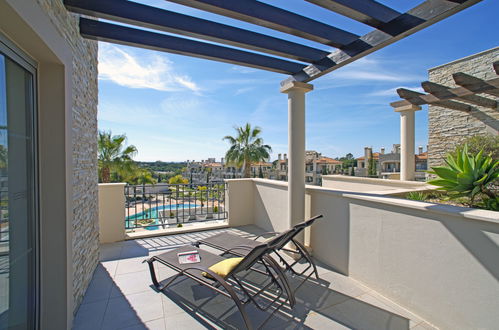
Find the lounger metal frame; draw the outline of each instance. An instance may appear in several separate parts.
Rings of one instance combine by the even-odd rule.
[[[294,276],[304,276],[303,279],[298,286],[294,288],[293,292],[295,292],[314,274],[318,281],[320,279],[316,265],[310,254],[307,250],[304,245],[295,239],[296,236],[307,227],[311,226],[316,220],[323,217],[323,215],[318,215],[297,224],[290,229],[284,232],[268,232],[261,234],[254,238],[254,240],[268,235],[272,235],[276,236],[270,241],[274,243],[272,248],[275,253],[283,264],[286,271],[289,271]],[[219,250],[223,252],[222,256],[235,248],[211,243],[208,238],[207,240],[201,240],[193,244],[198,247],[203,244]],[[282,251],[295,254],[299,256],[291,264],[285,260],[279,252]],[[308,265],[305,269],[298,273],[293,267],[304,259],[307,261]],[[297,249],[295,250],[285,246],[289,242],[293,243]],[[235,255],[244,256],[244,253],[240,253],[236,252],[229,252]],[[311,269],[312,270],[309,274],[303,275]],[[246,248],[251,248],[248,246],[243,246]]]
[[[242,261],[226,276],[222,277],[212,271],[205,266],[193,264],[185,268],[161,258],[161,256],[154,256],[147,260],[153,284],[159,291],[163,291],[167,287],[173,283],[180,276],[185,276],[233,300],[240,313],[247,328],[252,330],[252,324],[245,310],[245,305],[252,301],[258,309],[265,311],[272,307],[283,295],[285,291],[291,308],[295,305],[295,298],[283,273],[281,268],[275,260],[267,254],[274,250],[271,245],[265,243],[255,246],[249,250],[248,247],[235,247],[231,249],[234,254],[236,249],[245,249],[247,252]],[[250,270],[250,269],[270,276],[270,282],[262,288],[249,288],[247,283],[235,275],[240,272]],[[176,271],[178,273],[170,279],[163,285],[158,282],[153,263],[156,261]],[[259,303],[255,298],[263,295],[272,284],[276,285],[279,292],[272,301],[265,306]],[[276,310],[282,307],[286,301],[284,298],[281,302],[263,322],[259,327],[263,326],[270,318]],[[234,282],[247,298],[244,300],[239,299],[235,290]],[[213,280],[192,274],[193,271],[200,272],[205,272],[211,276]],[[266,270],[265,272],[254,267],[257,262],[263,264]],[[220,286],[226,290],[221,290]]]

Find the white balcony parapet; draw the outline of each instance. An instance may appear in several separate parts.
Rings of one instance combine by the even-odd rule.
[[[351,191],[306,185],[306,215],[324,214],[324,218],[316,222],[311,228],[309,241],[315,258],[337,271],[363,283],[438,327],[449,329],[474,328],[494,328],[499,322],[497,310],[499,303],[499,270],[497,260],[499,241],[499,212],[402,199],[384,195],[387,191],[380,188],[377,193],[372,189],[368,192]],[[282,231],[288,227],[286,214],[288,186],[286,182],[261,179],[246,179],[251,185],[245,187],[246,193],[239,195],[231,195],[229,182],[230,203],[246,200],[251,204],[245,210],[247,222],[253,220],[255,225],[265,230]],[[410,190],[410,183],[418,191],[424,184],[399,181],[393,190]]]
[[[124,190],[126,183],[101,183],[98,190],[99,210],[99,227],[100,243],[108,243],[122,241],[125,239],[125,228],[124,224],[125,214],[125,199]]]

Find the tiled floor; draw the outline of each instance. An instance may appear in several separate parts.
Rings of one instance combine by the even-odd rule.
[[[74,329],[225,329],[243,329],[244,327],[239,313],[231,300],[219,295],[189,279],[177,279],[175,283],[163,292],[157,292],[152,286],[147,264],[142,262],[150,256],[162,253],[170,249],[196,241],[224,230],[213,230],[202,232],[135,240],[101,246],[101,262],[95,272],[91,283],[74,320]],[[392,329],[396,330],[417,329],[435,329],[420,318],[352,279],[332,271],[319,264],[320,281],[310,280],[300,288],[296,294],[297,303],[292,310],[284,307],[270,318],[263,328],[268,329]],[[246,309],[254,326],[260,323],[270,314],[257,310],[250,303]],[[251,226],[225,229],[234,233],[250,237],[261,232],[259,228]],[[174,272],[165,267],[157,266],[158,276],[161,280],[172,276]],[[296,279],[291,279],[292,285],[296,285]]]

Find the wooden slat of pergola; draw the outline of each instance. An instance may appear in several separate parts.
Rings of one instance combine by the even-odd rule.
[[[399,12],[378,2],[370,0],[338,0],[334,1],[330,0],[305,0],[307,1],[353,19],[370,26],[377,28],[382,28],[383,24],[387,23],[401,14]]]
[[[478,93],[485,93],[494,96],[499,96],[499,79],[497,79],[486,81],[464,73],[459,72],[452,75],[454,80],[456,84],[461,86],[473,92]]]
[[[257,68],[280,73],[289,74],[304,67],[304,65],[297,63],[255,53],[246,52],[236,49],[176,37],[128,27],[84,18],[80,18],[80,31],[81,35],[87,38],[97,40],[144,48],[212,60]]]
[[[496,101],[485,97],[479,96],[467,89],[462,87],[453,89],[449,87],[432,82],[426,81],[421,83],[422,88],[428,93],[433,95],[440,99],[453,99],[462,101],[476,105],[485,107],[493,109],[497,108],[498,104]]]
[[[93,23],[86,19],[81,19],[81,35],[87,38],[129,45],[257,68],[291,75],[280,84],[284,87],[293,81],[309,82],[418,31],[481,1],[482,0],[426,0],[407,12],[401,13],[374,0],[306,0],[312,3],[376,28],[374,30],[360,37],[356,34],[326,23],[307,17],[302,13],[296,13],[254,0],[168,0],[172,2],[265,27],[337,48],[335,51],[313,47],[224,24],[123,0],[63,0],[68,10],[93,17],[184,36],[209,41],[204,42],[103,22]],[[213,42],[246,49],[250,51],[216,45]],[[263,55],[252,51],[266,53],[271,55]],[[291,59],[287,60],[278,57]]]
[[[358,39],[358,35],[286,10],[262,2],[251,0],[238,0],[234,1],[212,0],[168,0],[168,1],[199,9],[221,15],[269,28],[306,39],[338,48],[342,47]]]
[[[327,51],[259,33],[174,12],[125,0],[87,0],[83,1],[77,0],[65,0],[66,7],[77,13],[137,26],[220,43],[275,55],[309,63],[313,63],[328,55]]]
[[[420,84],[428,94],[421,93],[403,88],[397,89],[397,93],[404,100],[391,103],[391,107],[398,108],[410,105],[423,105],[428,104],[441,106],[450,109],[462,111],[470,111],[472,108],[468,103],[493,109],[497,109],[498,103],[495,99],[493,99],[475,94],[488,94],[494,96],[499,96],[499,78],[495,78],[487,80],[480,79],[461,72],[452,75],[455,83],[461,87],[452,88],[435,83],[426,81]],[[497,75],[498,73],[499,61],[492,64]],[[458,101],[464,101],[464,103]]]
[[[382,25],[375,30],[370,32],[351,43],[331,53],[328,57],[332,62],[319,66],[313,64],[309,65],[300,72],[296,73],[291,77],[283,81],[280,85],[284,85],[291,80],[303,82],[309,82],[321,76],[344,66],[375,51],[385,47],[422,29],[458,12],[480,1],[480,0],[461,1],[457,2],[441,0],[427,0],[409,11],[398,16],[394,19]]]

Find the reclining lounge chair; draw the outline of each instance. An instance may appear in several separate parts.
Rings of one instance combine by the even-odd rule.
[[[281,298],[285,292],[291,308],[295,305],[295,300],[285,277],[278,263],[273,259],[269,255],[282,238],[277,237],[269,242],[255,245],[251,248],[245,247],[234,247],[229,253],[239,250],[245,250],[244,257],[231,269],[225,274],[219,274],[208,268],[228,259],[201,249],[197,249],[191,246],[186,246],[152,257],[147,260],[153,284],[157,289],[161,291],[173,283],[175,279],[182,275],[187,277],[233,300],[240,313],[247,328],[252,329],[251,322],[245,310],[245,305],[250,302],[254,303],[257,308],[264,311],[275,305],[278,305],[262,324],[266,322],[276,310],[278,310],[287,300]],[[239,277],[239,273],[249,270],[256,271],[269,276],[270,280],[268,284],[260,288],[244,284],[245,280]],[[178,272],[164,284],[158,283],[153,263],[158,262]],[[197,250],[200,256],[200,263],[179,264],[178,254],[187,251]],[[270,294],[271,300],[265,291],[273,284],[277,285],[278,293]],[[267,305],[261,304],[255,299],[259,296],[264,297],[267,301],[272,300]],[[235,290],[241,291],[246,299],[240,299]],[[257,263],[264,266],[265,271],[254,267]]]
[[[198,247],[203,244],[219,250],[224,254],[229,253],[236,255],[243,256],[247,253],[247,249],[262,244],[257,239],[264,236],[271,235],[275,235],[272,240],[280,238],[278,244],[274,244],[273,249],[282,263],[284,264],[286,270],[297,276],[302,276],[310,269],[312,270],[304,279],[294,291],[295,291],[309,278],[315,274],[316,278],[319,279],[317,268],[312,258],[304,246],[298,241],[294,239],[297,235],[307,227],[311,226],[316,220],[323,217],[323,215],[318,215],[295,225],[289,230],[281,233],[275,232],[269,232],[259,235],[255,239],[251,239],[224,232],[201,240],[193,244]],[[292,253],[299,256],[291,263],[285,260],[281,254],[283,251]],[[293,267],[304,259],[309,265],[300,272],[296,271]],[[294,250],[286,246],[290,241],[297,248]],[[233,250],[237,247],[246,247],[246,249],[241,249]]]

